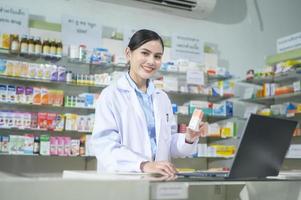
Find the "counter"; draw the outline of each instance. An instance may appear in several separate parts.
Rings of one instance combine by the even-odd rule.
[[[1,199],[6,200],[17,200],[21,199],[26,200],[58,200],[62,199],[67,200],[88,200],[113,199],[132,200],[137,199],[142,200],[153,199],[187,199],[194,200],[198,199],[207,200],[230,200],[234,199],[249,200],[265,200],[269,199],[278,200],[301,200],[301,178],[297,177],[277,177],[277,179],[247,180],[218,180],[218,181],[195,178],[180,178],[173,180],[162,180],[161,177],[152,176],[147,174],[132,174],[128,173],[118,174],[112,174],[106,173],[102,174],[98,174],[94,171],[64,171],[62,178],[32,178],[0,175],[0,189]]]

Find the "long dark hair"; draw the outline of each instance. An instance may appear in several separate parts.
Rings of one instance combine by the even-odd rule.
[[[129,42],[128,46],[131,51],[133,51],[135,50],[144,44],[150,41],[156,40],[160,41],[160,42],[162,46],[163,52],[164,50],[164,46],[162,38],[155,32],[150,30],[145,29],[141,29],[134,33]]]

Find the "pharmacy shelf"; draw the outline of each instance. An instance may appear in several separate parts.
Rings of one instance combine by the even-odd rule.
[[[270,103],[276,100],[286,100],[286,99],[288,100],[293,97],[297,97],[301,96],[301,92],[295,92],[293,93],[285,94],[277,96],[262,97],[258,98],[248,99],[241,99],[241,101],[256,103]]]
[[[92,63],[89,63],[83,62],[77,59],[71,59],[68,57],[63,57],[58,63],[58,64],[66,66],[67,68],[71,68],[76,67],[76,68],[80,67],[87,68],[92,68],[93,70],[97,69],[101,69],[103,71],[107,71],[111,72],[115,70],[121,71],[119,70],[125,70],[127,69],[125,65],[117,65],[113,63],[101,62],[96,64]]]
[[[232,79],[234,77],[231,75],[226,76],[218,75],[209,75],[205,74],[205,76],[209,82],[210,83],[216,81],[220,81]],[[187,74],[187,72],[177,71],[169,71],[159,70],[156,74],[156,76],[172,75],[173,76],[186,76]]]
[[[216,136],[206,136],[208,142],[211,143],[215,143],[216,141],[225,140],[231,140],[232,143],[232,140],[236,140],[241,138],[237,136],[231,137],[222,137],[218,136],[220,137]]]
[[[235,157],[233,156],[199,156],[202,158],[216,159],[232,159]]]
[[[0,52],[0,58],[2,59],[6,59],[18,61],[34,63],[39,63],[44,64],[51,63],[55,63],[61,60],[62,57],[48,57],[40,55],[41,56],[33,55],[23,55],[11,53],[7,50],[1,49]]]
[[[38,79],[33,79],[21,77],[6,76],[0,75],[0,81],[10,81],[15,82],[15,81],[27,83],[29,82],[36,83],[43,83],[49,85],[47,84],[60,85],[69,86],[78,87],[95,88],[104,88],[108,85],[89,85],[81,84],[71,83],[55,81],[46,80]]]
[[[256,78],[249,80],[245,80],[242,82],[253,84],[259,85],[263,85],[265,83],[280,83],[286,81],[294,81],[301,80],[301,70],[299,69],[295,71],[290,71],[277,74],[274,76],[264,77]]]
[[[126,69],[126,67],[122,65],[116,65],[112,63],[109,63],[103,62],[95,64],[83,62],[77,59],[70,59],[69,57],[65,56],[57,58],[58,57],[48,57],[31,55],[22,56],[17,54],[13,54],[0,52],[0,58],[3,59],[18,61],[31,63],[42,64],[52,64],[64,66],[68,69],[77,68],[87,68],[85,69],[93,68],[94,70],[98,68],[104,71],[110,71],[110,72],[116,69],[118,70],[125,69]]]
[[[208,79],[209,82],[218,81],[228,80],[233,78],[233,76],[231,75],[226,76],[216,75],[207,75]]]
[[[0,109],[11,109],[20,111],[24,110],[31,111],[41,111],[39,112],[47,111],[63,113],[77,113],[75,114],[84,113],[93,113],[95,112],[95,108],[86,108],[68,107],[60,106],[44,105],[40,105],[16,103],[0,102]]]
[[[301,120],[301,113],[295,113],[295,115],[293,116],[279,115],[272,115],[271,117],[279,118],[286,119],[294,120],[299,121]]]
[[[219,116],[205,115],[204,120],[208,122],[209,123],[213,123],[219,121],[226,120],[232,118],[232,116]],[[177,114],[178,121],[181,122],[185,122],[185,123],[189,122],[189,121],[191,117],[191,115],[181,114]]]
[[[27,129],[9,128],[5,128],[1,127],[0,129],[0,133],[3,134],[15,134],[20,135],[28,133],[33,134],[47,134],[54,135],[52,134],[58,135],[62,135],[69,136],[73,135],[74,136],[79,136],[83,134],[91,134],[91,132],[87,132],[71,131],[67,130],[59,131],[46,130],[34,129]]]
[[[281,53],[279,53],[275,55],[267,56],[266,59],[266,63],[269,65],[273,65],[278,63],[281,62],[288,60],[296,59],[300,59],[301,57],[301,48],[297,49],[294,50],[288,51]]]
[[[184,92],[176,91],[166,91],[167,94],[172,97],[186,96],[187,98],[187,100],[192,99],[202,99],[206,98],[209,102],[215,102],[225,100],[231,98],[231,96],[214,96],[205,94],[195,93]]]

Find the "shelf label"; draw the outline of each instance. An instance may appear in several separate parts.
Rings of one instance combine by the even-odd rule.
[[[25,8],[15,7],[4,5],[0,5],[0,27],[4,27],[0,29],[0,33],[19,34],[28,34],[28,19],[29,21],[28,14],[28,9]]]
[[[198,38],[191,37],[189,36],[182,36],[174,34],[172,35],[171,56],[172,60],[183,59],[187,59],[187,60],[199,63],[203,63],[204,45],[203,41],[202,41]]]
[[[160,184],[157,184],[152,190],[152,199],[158,199],[156,200],[163,199],[188,199],[188,184],[186,183],[164,183]]]
[[[284,37],[280,38],[277,41],[277,52],[280,53],[291,50],[296,49],[301,47],[301,32]]]
[[[80,19],[76,17],[64,15],[63,17],[62,15],[62,35],[63,45],[67,47],[70,45],[74,45],[78,46],[82,44],[87,46],[87,49],[91,49],[102,46],[101,45],[102,31],[102,27],[98,24],[89,20],[84,19]],[[68,48],[64,48],[64,53],[66,53]]]

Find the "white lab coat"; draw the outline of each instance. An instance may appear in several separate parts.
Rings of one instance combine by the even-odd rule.
[[[116,83],[109,86],[103,90],[96,104],[95,122],[92,137],[92,143],[98,163],[98,171],[104,172],[127,171],[140,172],[140,165],[142,161],[152,161],[152,156],[150,140],[148,133],[147,124],[144,113],[141,107],[135,91],[130,85],[124,74]],[[182,157],[190,155],[194,153],[196,149],[197,141],[193,144],[189,144],[185,143],[185,135],[176,133],[172,134],[171,127],[174,122],[174,119],[170,101],[166,93],[156,88],[153,97],[153,104],[155,120],[156,139],[157,143],[156,161],[163,161],[170,160],[170,157]]]

